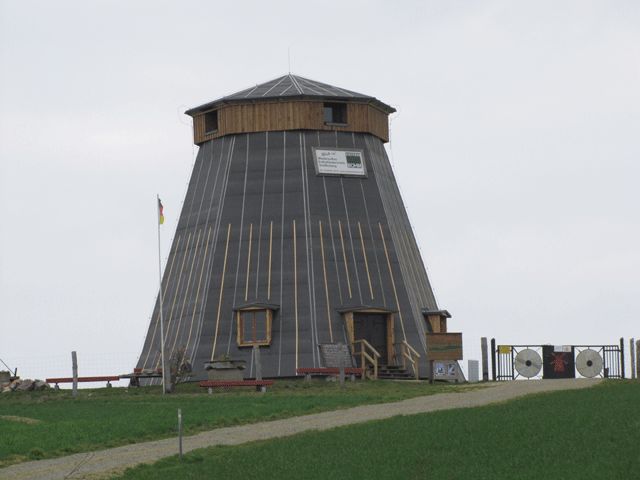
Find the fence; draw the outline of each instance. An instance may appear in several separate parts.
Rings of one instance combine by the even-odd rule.
[[[72,367],[71,352],[52,355],[6,356],[0,356],[11,370],[17,369],[17,373],[21,378],[40,379],[55,377],[72,377]],[[101,353],[78,350],[77,355],[79,376],[107,376],[118,375],[132,372],[138,358],[139,352],[113,353]],[[93,388],[105,386],[105,381],[95,383],[82,383],[79,388]],[[126,379],[110,383],[114,386],[128,386],[130,380]],[[60,384],[60,388],[71,388],[71,384]],[[2,365],[0,369],[5,369]]]
[[[495,338],[491,340],[491,363],[492,377],[494,381],[513,380],[521,378],[611,378],[622,379],[627,377],[626,371],[625,340],[621,338],[619,344],[603,345],[566,345],[562,346],[544,345],[514,345],[496,344]],[[631,338],[629,352],[630,377],[635,379],[637,372],[637,352],[634,352],[636,344]]]

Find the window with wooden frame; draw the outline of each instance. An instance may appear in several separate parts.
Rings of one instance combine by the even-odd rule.
[[[204,114],[205,134],[217,132],[218,128],[218,110],[214,110]]]
[[[347,125],[347,103],[330,103],[326,102],[328,103],[324,103],[323,111],[323,115],[325,124],[330,124]]]
[[[246,309],[239,309],[236,314],[237,316],[237,342],[239,346],[268,346],[271,342],[271,337],[273,313],[272,309],[260,308],[250,308]]]

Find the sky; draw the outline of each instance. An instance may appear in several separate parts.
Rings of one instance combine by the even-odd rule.
[[[452,312],[449,329],[464,333],[465,357],[478,359],[481,335],[508,344],[609,344],[640,335],[640,161],[640,4],[635,1],[598,2],[582,1],[426,1],[222,2],[188,1],[0,1],[0,358],[27,377],[70,374],[70,351],[77,350],[81,374],[118,374],[132,369],[141,350],[157,292],[158,277],[155,197],[161,194],[167,219],[162,232],[162,258],[165,262],[197,150],[186,109],[291,72],[312,79],[375,96],[398,110],[391,118],[391,141],[386,145],[440,307]]]

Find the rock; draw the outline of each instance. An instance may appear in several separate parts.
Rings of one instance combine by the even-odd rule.
[[[21,382],[16,389],[16,390],[21,391],[29,391],[33,390],[34,385],[34,381],[30,379],[25,379],[21,381]]]
[[[25,379],[24,380],[17,378],[19,379],[15,379],[10,383],[0,387],[0,393],[7,393],[15,391],[41,391],[46,390],[52,387],[46,382],[42,380],[36,379],[37,380]]]
[[[38,391],[40,391],[51,388],[49,384],[44,381],[36,379],[34,382],[33,390]]]

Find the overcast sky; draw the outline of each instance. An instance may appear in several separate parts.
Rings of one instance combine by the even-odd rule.
[[[496,337],[499,343],[616,343],[621,336],[640,338],[640,4],[636,1],[427,2],[351,1],[300,2],[0,1],[0,357],[27,376],[45,376],[67,367],[70,350],[78,350],[82,373],[117,373],[133,368],[144,340],[158,286],[155,195],[160,192],[165,208],[162,258],[166,258],[197,149],[193,146],[190,119],[183,110],[287,73],[289,48],[292,73],[371,95],[395,107],[388,150],[440,306],[451,311],[450,330],[463,331],[467,358],[478,358],[480,336]]]

